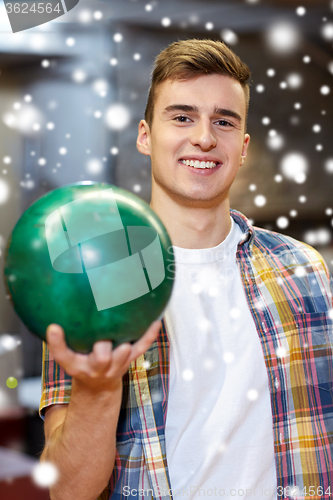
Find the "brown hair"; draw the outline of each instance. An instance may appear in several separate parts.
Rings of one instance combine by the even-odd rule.
[[[151,129],[153,119],[154,105],[154,100],[156,96],[156,90],[157,86],[167,79],[176,80],[185,80],[208,74],[219,74],[231,77],[239,82],[243,88],[246,100],[246,110],[248,110],[249,102],[249,82],[251,75],[249,68],[233,51],[222,42],[209,39],[189,39],[172,43],[166,48],[156,57],[148,97],[145,113],[145,119]]]

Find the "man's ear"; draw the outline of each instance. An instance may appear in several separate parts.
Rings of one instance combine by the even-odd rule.
[[[245,134],[244,139],[241,155],[240,164],[242,166],[246,158],[249,144],[250,142],[250,136],[249,134]]]
[[[145,120],[141,120],[138,126],[138,135],[136,145],[139,152],[145,155],[150,156],[151,153],[150,148],[150,128],[148,124]]]

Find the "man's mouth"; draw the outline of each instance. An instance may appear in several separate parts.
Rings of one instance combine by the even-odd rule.
[[[183,159],[179,160],[184,164],[198,169],[211,169],[216,167],[220,163],[211,161],[204,162],[206,161],[192,160],[188,160]]]

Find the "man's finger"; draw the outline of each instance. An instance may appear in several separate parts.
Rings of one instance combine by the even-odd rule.
[[[92,369],[100,372],[101,368],[106,369],[111,362],[112,345],[112,341],[97,341],[93,346],[93,351],[89,355],[89,363]]]
[[[134,343],[132,347],[132,351],[130,360],[132,361],[134,360],[146,351],[157,337],[162,325],[160,319],[152,323],[146,332],[138,341]]]
[[[65,335],[64,331],[61,326],[56,324],[52,324],[48,326],[46,333],[46,337],[49,350],[53,356],[56,362],[61,365],[70,376],[77,370],[77,366],[76,354],[70,349],[68,347],[65,340]]]

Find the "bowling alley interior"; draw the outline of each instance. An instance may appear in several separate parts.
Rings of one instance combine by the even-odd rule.
[[[41,391],[42,340],[30,332],[15,311],[5,279],[6,253],[14,227],[21,216],[35,201],[50,191],[68,184],[86,181],[104,182],[126,189],[149,203],[151,186],[150,160],[136,150],[137,126],[144,113],[153,61],[158,52],[174,40],[190,38],[209,38],[223,40],[248,64],[252,73],[250,105],[247,128],[251,138],[248,157],[239,172],[230,194],[231,207],[245,214],[255,225],[286,234],[309,244],[322,254],[330,271],[333,272],[333,18],[333,2],[328,0],[81,0],[70,12],[52,21],[13,33],[2,2],[0,8],[0,259],[1,268],[0,291],[0,499],[5,500],[43,500],[49,498],[48,485],[38,473],[38,460],[44,445],[43,422],[38,413]]]

